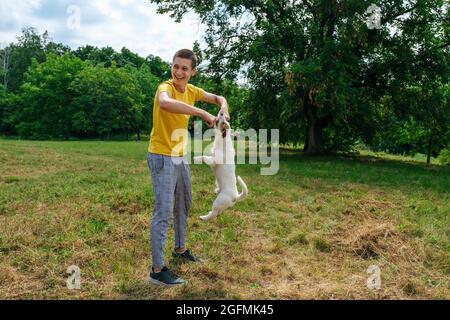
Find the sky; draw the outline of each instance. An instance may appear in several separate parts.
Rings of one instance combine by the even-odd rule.
[[[187,14],[180,23],[176,23],[168,14],[157,14],[155,5],[146,0],[0,0],[0,46],[4,47],[10,43],[15,42],[23,27],[34,27],[41,34],[47,30],[53,41],[62,43],[74,49],[88,44],[99,47],[110,46],[119,52],[123,46],[145,58],[150,54],[159,56],[164,60],[170,62],[174,53],[178,50],[184,48],[191,48],[196,40],[202,43],[201,39],[204,29],[194,14]]]

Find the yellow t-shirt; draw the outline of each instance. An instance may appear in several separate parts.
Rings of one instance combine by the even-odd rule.
[[[197,101],[201,99],[205,93],[204,90],[188,83],[184,93],[178,91],[173,84],[172,80],[168,80],[159,85],[154,98],[153,115],[153,126],[150,137],[150,144],[148,150],[149,152],[159,154],[171,156],[184,156],[186,152],[188,140],[188,134],[187,129],[190,116],[188,115],[172,113],[161,109],[159,105],[159,101],[158,97],[161,92],[168,92],[173,99],[192,105]]]

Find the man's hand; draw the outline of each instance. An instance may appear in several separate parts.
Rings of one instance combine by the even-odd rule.
[[[230,121],[230,118],[228,110],[228,106],[224,107],[223,107],[219,110],[218,114],[218,118],[222,112],[224,114],[227,121]]]
[[[208,112],[204,110],[203,111],[201,117],[207,124],[210,128],[214,127],[215,124],[217,120],[217,118],[212,115]]]
[[[225,116],[226,121],[230,121],[230,117],[228,109],[228,104],[227,100],[223,97],[220,97],[219,102],[220,107],[219,114],[219,116],[222,112]]]
[[[220,96],[207,92],[206,92],[200,100],[201,101],[213,104],[220,106],[220,112],[219,110],[218,116],[220,116],[220,113],[223,112],[228,122],[230,119],[229,113],[228,110],[228,105],[227,101],[224,97]]]

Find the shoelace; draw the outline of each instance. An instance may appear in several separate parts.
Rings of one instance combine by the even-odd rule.
[[[185,249],[187,250],[182,253],[175,252],[177,255],[182,256],[189,256],[187,257],[191,256],[189,249]]]
[[[189,249],[188,249],[181,255],[185,255],[189,257],[191,256]]]
[[[177,279],[179,278],[175,273],[168,269],[167,270],[168,275],[172,278]]]

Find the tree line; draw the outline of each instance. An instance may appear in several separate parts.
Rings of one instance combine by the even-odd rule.
[[[187,0],[148,0],[157,5],[159,14],[168,14],[179,22],[187,12],[194,12],[206,27],[204,57],[210,61],[208,71],[212,77],[234,79],[242,72],[250,83],[250,102],[244,106],[258,111],[249,120],[252,127],[265,127],[282,128],[282,140],[303,144],[305,153],[318,154],[329,151],[348,150],[361,143],[374,149],[398,153],[425,153],[428,157],[435,156],[450,143],[449,70],[449,53],[450,37],[448,22],[450,17],[448,0],[344,0],[274,0],[264,1],[242,0],[211,0],[205,1]]]
[[[200,59],[209,62],[193,79],[193,83],[228,98],[233,128],[280,128],[281,142],[302,145],[308,154],[343,151],[350,151],[360,145],[379,151],[404,154],[425,153],[429,160],[450,145],[450,110],[448,102],[448,53],[449,35],[444,23],[449,11],[441,0],[407,2],[401,1],[271,1],[259,2],[243,1],[189,1],[189,7],[198,14],[207,27],[205,49],[201,50],[196,42],[194,49]],[[119,53],[109,47],[99,48],[87,45],[74,50],[62,44],[51,41],[47,33],[40,35],[28,27],[15,42],[0,50],[0,134],[42,139],[59,138],[108,138],[119,135],[137,137],[150,132],[154,94],[159,83],[170,78],[170,64],[153,55],[143,58],[124,47]],[[370,30],[361,18],[370,2],[382,7],[382,28]],[[184,15],[186,6],[177,6],[178,0],[157,2],[160,13],[170,13],[178,20]],[[214,106],[201,105],[214,113]]]
[[[128,138],[132,136],[140,139],[142,134],[149,135],[152,124],[153,99],[158,85],[171,77],[170,64],[153,55],[143,58],[124,47],[119,53],[110,47],[100,48],[88,45],[72,50],[63,44],[53,42],[47,32],[39,35],[34,28],[24,28],[17,41],[0,50],[0,78],[0,134],[17,136],[34,139],[108,138],[120,136]],[[192,82],[210,91],[226,95],[232,105],[237,106],[242,103],[247,90],[238,86],[235,82],[223,80],[218,83],[199,73]],[[213,106],[203,105],[209,111],[216,112]]]
[[[7,135],[18,135],[22,137],[42,139],[55,138],[107,138],[119,134],[128,136],[132,134],[140,138],[140,134],[144,132],[148,134],[151,124],[152,100],[158,84],[161,80],[169,77],[170,72],[169,65],[158,57],[149,56],[145,59],[125,48],[118,52],[109,47],[99,49],[89,45],[72,50],[68,47],[50,40],[47,33],[40,35],[32,28],[26,28],[16,43],[12,43],[0,52],[3,65],[1,69],[2,83],[0,87],[0,132]]]

